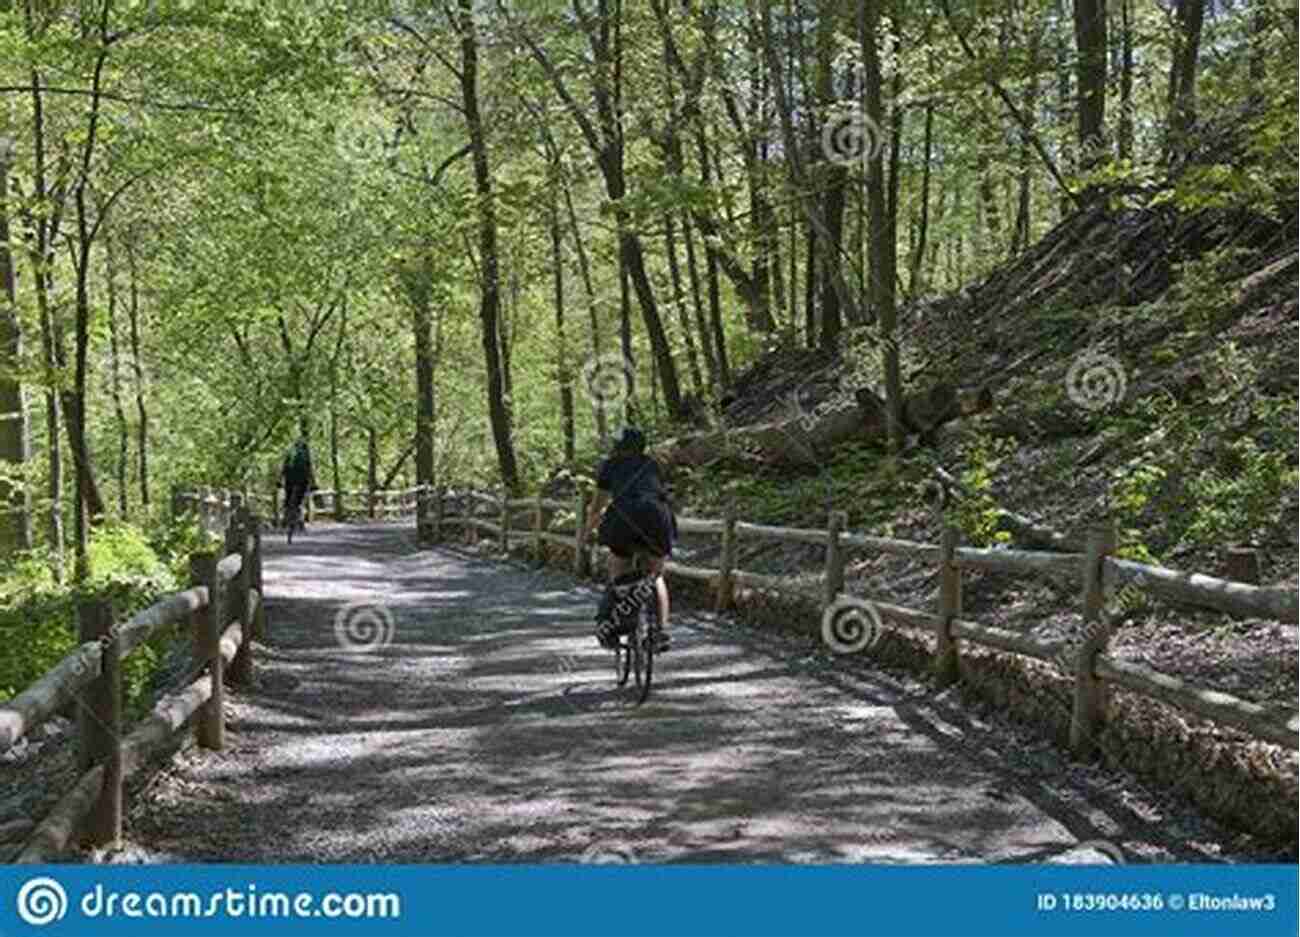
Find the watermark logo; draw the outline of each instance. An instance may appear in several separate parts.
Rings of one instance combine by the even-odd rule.
[[[601,410],[621,407],[630,395],[635,372],[633,363],[620,353],[609,352],[588,358],[582,369],[583,382],[589,397]]]
[[[335,150],[341,160],[354,166],[377,165],[392,152],[398,140],[398,128],[391,115],[377,107],[360,105],[338,115],[334,133]]]
[[[584,864],[635,864],[637,860],[634,853],[625,847],[617,846],[607,846],[600,844],[592,844],[579,856],[579,861]]]
[[[1101,410],[1122,400],[1127,390],[1127,376],[1121,363],[1112,356],[1089,350],[1075,359],[1066,375],[1066,389],[1070,400],[1077,405],[1089,410]]]
[[[823,154],[828,161],[841,165],[865,164],[880,155],[886,142],[886,135],[872,119],[857,109],[831,117],[823,128],[821,136],[821,146]]]
[[[824,400],[813,403],[812,380],[800,384],[791,395],[801,428],[806,432],[811,432],[817,424],[833,413],[858,407],[857,392],[862,389],[871,387],[871,383],[864,373],[849,372],[841,375],[836,386]]]
[[[883,629],[880,613],[870,601],[851,596],[842,596],[826,607],[822,617],[822,641],[837,654],[850,654],[860,652],[872,646],[878,641]]]
[[[346,605],[338,611],[333,622],[336,642],[343,650],[353,653],[372,653],[390,644],[395,636],[396,626],[394,617],[390,609],[381,604],[359,602]]]
[[[18,916],[26,923],[33,926],[43,926],[59,921],[66,915],[68,904],[67,894],[61,885],[50,877],[39,877],[28,880],[20,889],[16,898],[15,907]]]

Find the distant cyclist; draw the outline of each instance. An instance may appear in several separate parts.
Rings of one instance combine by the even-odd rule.
[[[282,468],[282,482],[285,493],[285,518],[301,517],[301,509],[308,492],[315,488],[315,480],[308,443],[305,437],[298,439],[286,456]]]
[[[649,573],[654,579],[659,614],[654,633],[655,651],[668,650],[669,595],[662,569],[676,539],[676,525],[657,462],[645,454],[646,436],[638,429],[627,426],[616,441],[610,456],[597,469],[597,490],[587,521],[588,536],[598,528],[598,542],[610,549],[608,586],[597,614],[597,638],[602,647],[613,647],[619,634],[614,619],[615,604],[627,590],[617,588],[640,581],[642,575],[631,572],[632,559],[638,553],[646,556]]]

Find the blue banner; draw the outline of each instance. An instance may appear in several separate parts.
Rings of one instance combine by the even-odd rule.
[[[871,935],[878,937],[1065,935],[1192,937],[1293,937],[1298,933],[1297,868],[1277,865],[1163,866],[665,866],[643,865],[465,866],[83,866],[0,867],[0,935],[242,935],[477,935],[554,935],[560,937],[623,935],[744,935],[780,937]]]

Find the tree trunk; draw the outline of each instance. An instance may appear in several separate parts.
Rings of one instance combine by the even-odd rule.
[[[148,437],[149,423],[146,402],[146,389],[140,341],[139,316],[139,286],[133,240],[128,239],[126,246],[130,281],[129,325],[137,412],[137,441],[139,465],[138,473],[142,508],[147,509],[150,503],[148,459]]]
[[[1204,0],[1175,0],[1175,40],[1171,58],[1168,100],[1168,131],[1167,158],[1174,158],[1186,148],[1188,135],[1195,122],[1196,110],[1195,90],[1204,13]]]
[[[1132,12],[1132,0],[1119,0],[1121,25],[1120,98],[1120,111],[1118,125],[1117,154],[1121,161],[1131,160],[1133,155],[1134,133],[1133,70],[1133,35],[1131,18]],[[1035,89],[1037,71],[1033,69]]]
[[[497,224],[485,134],[478,105],[478,52],[473,0],[458,0],[461,38],[461,62],[460,81],[464,114],[471,145],[476,188],[481,275],[480,328],[487,373],[487,404],[503,483],[511,493],[518,494],[519,481],[509,416],[503,397],[502,367],[498,339],[500,308],[500,292],[497,247]]]
[[[926,287],[920,277],[926,250],[929,230],[929,209],[931,185],[931,164],[932,156],[934,107],[932,101],[928,101],[925,108],[924,129],[924,151],[920,203],[920,216],[915,247],[910,263],[908,292],[913,298],[923,291]],[[929,30],[927,21],[926,45],[929,46]]]
[[[881,336],[889,443],[893,452],[901,451],[904,439],[903,408],[899,353],[896,330],[896,223],[887,210],[884,187],[884,163],[879,147],[872,152],[868,170],[868,207],[870,223],[871,302],[875,310]],[[883,125],[883,104],[882,81],[877,42],[882,0],[865,0],[866,38],[864,49],[867,117],[878,127]]]
[[[620,250],[619,258],[620,314],[620,348],[625,370],[625,397],[620,401],[624,411],[618,415],[618,420],[625,424],[632,421],[632,413],[635,408],[636,389],[635,358],[632,343],[630,290],[627,255]]]
[[[345,303],[341,316],[334,350],[330,362],[329,435],[331,479],[334,496],[332,507],[336,520],[341,519],[338,508],[342,501],[343,484],[340,461],[338,397],[338,372],[347,332],[346,323],[347,308]]]
[[[561,406],[563,442],[566,464],[572,465],[575,460],[575,422],[574,399],[571,370],[569,365],[564,310],[565,303],[563,271],[562,236],[558,215],[552,201],[550,229],[554,285],[557,366],[556,370]]]
[[[600,326],[596,300],[588,257],[577,218],[567,178],[564,178],[562,187],[570,228],[572,232],[590,320],[590,334],[593,359],[601,353],[600,342]],[[607,420],[602,408],[594,407],[598,436],[603,446],[608,436]]]
[[[117,310],[117,293],[115,279],[115,268],[112,238],[105,238],[105,282],[107,293],[107,308],[110,344],[110,390],[118,433],[118,456],[116,466],[116,475],[120,516],[124,521],[129,515],[128,493],[129,487],[129,428],[122,400],[121,386],[120,349]]]
[[[433,244],[425,244],[420,258],[421,290],[412,307],[412,322],[416,363],[416,383],[417,405],[415,433],[415,456],[416,486],[432,486],[436,484],[434,444],[436,407],[434,377],[435,366],[432,333],[433,324],[432,295],[432,282],[434,274],[432,263]]]
[[[682,279],[679,260],[677,253],[675,224],[671,213],[664,213],[664,226],[665,252],[667,257],[673,294],[673,301],[676,308],[686,350],[688,366],[694,392],[699,395],[703,390],[703,379],[689,317]]]
[[[715,390],[722,384],[716,355],[706,318],[704,302],[695,246],[694,231],[689,213],[683,213],[683,238],[685,245],[688,275],[691,286],[692,302],[696,332],[699,339],[709,377],[709,386]]]
[[[15,268],[11,252],[8,207],[8,181],[12,152],[12,140],[0,135],[0,419],[0,459],[10,471],[24,471],[29,459],[29,429],[25,393],[16,375],[23,356],[23,339],[17,312]],[[10,485],[8,481],[0,480],[0,558],[8,558],[17,551],[32,549],[32,534],[29,497],[25,483]]]
[[[1039,78],[1038,74],[1041,33],[1036,31],[1030,40],[1029,57],[1029,76],[1024,109],[1031,128],[1021,130],[1018,160],[1018,199],[1011,254],[1016,257],[1029,246],[1031,216],[1032,160],[1030,136],[1037,117],[1039,90]]]
[[[821,205],[817,260],[821,278],[821,318],[817,345],[831,352],[837,347],[843,325],[842,298],[844,286],[842,273],[843,243],[843,224],[848,176],[845,165],[827,160],[820,173],[810,176],[819,182]],[[832,7],[821,9],[816,28],[816,96],[820,107],[825,113],[835,102],[833,79],[834,44],[839,11]]]
[[[1093,168],[1105,158],[1106,150],[1104,143],[1107,64],[1107,27],[1106,0],[1074,0],[1074,22],[1077,56],[1077,76],[1079,92],[1078,111],[1078,140],[1082,155],[1081,164],[1085,170]]]
[[[374,426],[368,426],[367,431],[367,515],[372,519],[376,517],[377,498],[375,493],[380,490],[379,477],[379,461],[377,431]]]
[[[857,440],[888,441],[890,417],[884,403],[868,390],[841,390],[798,417],[765,424],[695,434],[668,440],[652,453],[667,466],[702,466],[724,459],[817,470],[840,444]],[[949,421],[988,410],[993,406],[992,395],[986,388],[960,388],[943,383],[900,400],[899,426],[924,438]]]
[[[1071,108],[1072,76],[1069,64],[1069,37],[1066,25],[1067,18],[1065,0],[1054,0],[1054,12],[1056,51],[1057,99],[1056,116],[1062,142],[1059,161],[1062,171],[1068,171],[1071,166],[1064,128],[1068,126]],[[1063,192],[1059,196],[1058,207],[1059,219],[1063,219],[1071,213],[1074,207],[1067,193]]]

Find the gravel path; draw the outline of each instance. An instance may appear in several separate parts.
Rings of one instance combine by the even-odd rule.
[[[707,615],[676,615],[673,652],[660,659],[654,694],[641,708],[614,686],[611,656],[589,637],[596,592],[555,571],[535,572],[447,551],[417,550],[406,526],[316,524],[290,548],[275,534],[265,541],[269,641],[258,648],[256,685],[228,695],[228,749],[220,754],[187,749],[130,804],[127,847],[109,862],[394,862],[629,861],[658,862],[992,862],[1103,861],[1120,846],[1125,861],[1211,861],[1228,857],[1221,838],[1192,818],[1176,818],[1098,769],[1072,766],[1051,748],[959,708],[952,697],[819,655],[814,647],[756,634]],[[366,652],[346,646],[375,636],[388,642]],[[355,629],[337,633],[344,617]]]

